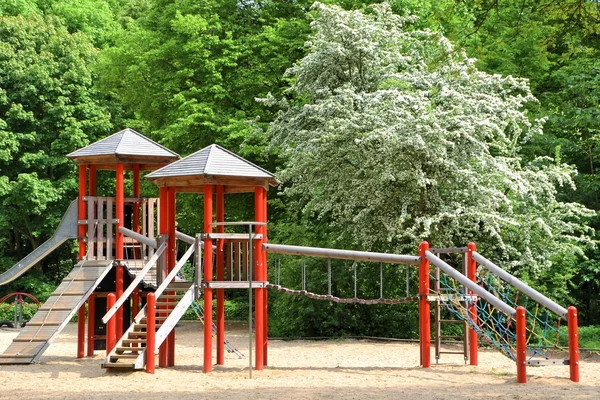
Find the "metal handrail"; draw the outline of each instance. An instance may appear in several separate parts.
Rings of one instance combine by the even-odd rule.
[[[163,281],[160,286],[156,289],[155,294],[156,298],[159,298],[161,294],[162,294],[169,284],[174,278],[179,271],[188,260],[195,251],[195,245],[191,245],[181,259],[178,262],[175,266]]]
[[[309,257],[318,257],[353,260],[360,261],[381,262],[393,264],[403,264],[418,265],[420,262],[420,257],[416,256],[400,255],[384,253],[345,250],[325,248],[321,248],[264,243],[263,247],[266,252],[271,253],[306,256]]]
[[[167,243],[165,241],[158,249],[155,254],[151,257],[145,265],[143,269],[137,274],[135,278],[130,284],[120,297],[115,303],[113,307],[103,316],[102,320],[105,325],[110,319],[125,302],[142,281],[145,276],[151,268],[156,263],[167,247]]]
[[[568,310],[558,304],[529,286],[514,276],[510,274],[492,262],[476,252],[472,252],[472,256],[475,261],[506,282],[527,295],[532,299],[541,304],[560,317],[567,318]]]
[[[126,236],[134,239],[141,243],[151,247],[155,249],[158,247],[158,241],[156,240],[151,239],[146,236],[145,236],[127,228],[123,227],[119,227],[119,232]]]
[[[465,286],[480,297],[491,304],[498,309],[509,316],[514,317],[517,311],[512,307],[496,297],[491,293],[468,278],[429,251],[425,251],[425,256],[431,263],[442,270],[448,275]]]

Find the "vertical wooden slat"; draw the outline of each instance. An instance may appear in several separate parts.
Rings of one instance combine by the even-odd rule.
[[[247,247],[243,241],[240,241],[239,246],[240,244],[240,254],[242,258],[242,265],[241,280],[246,281],[248,280],[248,256],[249,256]]]
[[[151,199],[148,203],[148,222],[147,220],[148,225],[147,229],[148,237],[154,238],[158,236],[154,232],[158,232],[159,226],[155,226],[155,214],[157,218],[158,216],[158,221],[160,221],[160,215],[156,215],[156,210],[160,210],[159,205],[159,200],[155,199]],[[156,251],[151,246],[148,250],[148,258],[152,257]]]
[[[97,228],[97,237],[96,252],[98,260],[105,260],[104,253],[104,234],[103,236],[105,224],[103,223],[98,223]],[[96,200],[97,208],[96,215],[99,220],[104,219],[103,206],[104,202],[102,201]]]
[[[89,195],[87,202],[87,218],[88,222],[87,227],[88,227],[87,232],[87,242],[88,244],[87,259],[91,260],[95,259],[94,252],[95,243],[94,236],[94,202],[93,198]]]
[[[106,248],[107,260],[114,259],[112,251],[113,237],[113,221],[112,223],[113,215],[113,198],[106,198],[101,201],[106,201],[106,217],[107,221],[106,228],[107,244]]]
[[[147,218],[148,216],[149,199],[143,199],[141,204],[142,210],[142,222],[141,231],[142,235],[147,236],[145,237],[150,237],[148,230]],[[143,260],[144,259],[148,251],[147,245],[146,245],[142,243],[142,252],[141,256]]]

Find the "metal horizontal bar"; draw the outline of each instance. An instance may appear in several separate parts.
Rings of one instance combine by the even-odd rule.
[[[527,360],[527,365],[533,366],[552,365],[570,365],[570,360]]]
[[[285,245],[265,243],[263,247],[266,252],[270,253],[294,255],[313,257],[319,257],[339,259],[344,259],[362,261],[381,262],[393,264],[403,264],[418,265],[420,262],[420,257],[416,256],[398,255],[394,254],[357,251],[335,249]]]
[[[249,281],[240,281],[232,282],[226,281],[228,282],[222,281],[204,281],[200,284],[202,288],[213,288],[217,289],[221,288],[226,289],[249,289],[250,285]],[[252,281],[252,288],[265,288],[269,282],[266,281]]]
[[[112,223],[117,224],[119,221],[119,219],[115,218],[111,219],[90,219],[78,220],[78,224],[82,224],[101,223]]]
[[[439,354],[449,354],[464,355],[465,353],[464,351],[460,352],[456,351],[440,351]]]
[[[240,233],[203,233],[201,237],[202,240],[211,239],[227,239],[242,240],[246,239],[246,240],[250,238],[250,234]],[[251,236],[253,240],[259,240],[263,238],[263,234],[252,234]]]
[[[567,318],[567,309],[566,309],[529,286],[514,276],[505,271],[504,270],[476,252],[473,252],[472,256],[475,261],[503,280],[530,297],[530,298],[543,305],[551,311],[564,318]]]
[[[428,250],[435,254],[445,254],[462,253],[466,253],[468,249],[465,247],[462,247],[458,248],[431,248]]]
[[[213,223],[210,225],[215,226],[237,226],[244,225],[263,226],[267,226],[266,222],[246,221],[240,221],[238,222],[219,222]]]
[[[516,310],[483,288],[472,281],[429,251],[426,251],[425,256],[430,262],[441,269],[448,275],[462,284],[472,291],[479,295],[482,299],[488,302],[509,316],[513,316],[516,314]]]
[[[119,232],[120,232],[126,236],[134,239],[141,243],[145,244],[151,247],[156,249],[158,246],[157,240],[151,239],[134,231],[124,227],[119,227]]]
[[[176,238],[182,241],[191,245],[195,244],[195,238],[184,233],[177,231],[176,232]]]

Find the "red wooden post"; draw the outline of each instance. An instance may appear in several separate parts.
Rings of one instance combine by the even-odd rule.
[[[123,163],[117,163],[116,168],[116,214],[118,221],[116,233],[116,260],[124,260],[124,238],[123,234],[118,230],[124,226],[124,167]]]
[[[77,358],[83,358],[85,353],[85,329],[86,315],[85,308],[86,310],[85,304],[79,308],[78,313],[78,331],[77,335],[78,339],[77,352]]]
[[[155,369],[155,333],[156,329],[155,325],[156,317],[155,301],[155,297],[154,293],[149,293],[147,296],[147,302],[146,306],[147,312],[146,321],[147,319],[146,340],[146,372],[154,375]]]
[[[473,327],[469,326],[469,351],[470,365],[478,366],[478,338],[476,330]],[[476,282],[476,275],[477,265],[472,256],[476,249],[476,243],[470,242],[467,247],[467,269],[468,277],[471,281]],[[474,324],[478,324],[477,306],[475,302],[472,302],[469,306],[469,314]],[[469,294],[472,296],[476,295],[473,291],[469,290]]]
[[[89,297],[87,302],[88,304],[88,315],[87,320],[88,324],[87,345],[87,356],[94,356],[95,342],[95,300],[96,296],[93,292]]]
[[[574,382],[579,382],[579,357],[578,334],[578,324],[577,309],[573,306],[568,307],[568,333],[569,355],[570,375],[570,379]]]
[[[423,368],[428,368],[431,366],[430,355],[430,305],[428,300],[429,290],[429,276],[430,264],[424,255],[429,248],[429,243],[425,241],[419,245],[419,253],[421,260],[419,270],[419,290],[420,294],[419,303],[420,336],[421,363]]]
[[[116,267],[116,298],[119,299],[123,296],[124,288],[124,268],[121,264]],[[116,313],[116,333],[119,338],[123,335],[123,306],[120,306]]]
[[[217,312],[216,316],[217,336],[217,365],[224,365],[225,361],[224,355],[225,327],[224,289],[217,289]],[[224,279],[224,240],[222,239],[217,240],[216,258],[217,280],[222,282]],[[216,216],[217,222],[224,222],[224,189],[223,185],[218,185],[216,188]],[[216,229],[218,233],[224,233],[225,230],[223,225],[218,225]]]
[[[526,383],[527,379],[526,374],[526,361],[527,355],[526,350],[526,310],[522,305],[516,308],[516,346],[517,382],[520,383]]]
[[[116,315],[113,315],[107,323],[106,328],[106,351],[107,357],[114,347],[116,343]],[[116,297],[114,293],[110,293],[107,297],[107,311],[109,311],[114,305],[116,301]]]
[[[263,352],[264,348],[264,289],[255,289],[256,296],[255,313],[256,322],[255,325],[255,370],[262,370],[264,366]],[[255,245],[255,271],[256,281],[264,281],[263,270],[263,262],[262,239],[260,240],[253,240],[250,245]],[[264,187],[255,187],[255,220],[262,223],[263,217]],[[255,231],[260,234],[263,231],[261,226],[257,226]]]
[[[204,291],[204,356],[203,371],[206,373],[212,371],[212,289],[207,287]],[[212,233],[213,203],[212,205],[213,185],[204,185],[204,233]],[[209,239],[205,239],[204,244],[204,280],[208,282],[212,281],[213,270],[212,265],[212,241]]]
[[[168,242],[167,271],[170,273],[174,268],[176,264],[176,192],[174,187],[168,187],[168,194],[169,203],[168,210]],[[172,368],[175,364],[175,328],[173,328],[168,339],[168,348],[167,365]],[[170,313],[174,307],[175,300],[171,299],[173,305],[169,307]],[[175,294],[175,292],[171,292],[171,294]]]
[[[133,164],[133,198],[140,198],[140,164]],[[134,204],[133,215],[133,231],[140,233],[140,211],[139,206],[140,208],[140,203],[136,201]]]
[[[79,188],[78,211],[78,215],[79,219],[86,219],[86,204],[82,198],[86,195],[87,171],[87,165],[79,165]],[[84,358],[85,336],[85,306],[82,306],[78,311],[77,358]],[[86,233],[85,225],[79,223],[78,227],[79,245],[79,260],[81,260],[85,257],[87,245],[84,241]]]
[[[87,165],[79,165],[79,187],[78,210],[78,216],[80,220],[86,219],[86,204],[83,199],[84,196],[86,196],[86,179]],[[79,256],[79,260],[81,260],[85,257],[86,253],[86,244],[84,241],[86,234],[86,229],[84,224],[79,224],[78,226]]]
[[[159,224],[159,233],[166,235],[168,234],[169,218],[168,208],[169,204],[168,187],[160,187]],[[160,346],[159,355],[159,366],[163,368],[167,367],[168,361],[168,342],[169,338],[167,337]],[[163,316],[166,312],[167,306],[162,305],[158,311],[158,315]],[[166,257],[167,262],[165,264],[165,268],[168,268],[168,257]],[[166,270],[164,275],[166,277]]]
[[[263,333],[264,337],[263,354],[263,362],[265,366],[268,365],[268,290],[264,290],[264,324]],[[263,259],[264,268],[263,269],[263,276],[265,281],[268,280],[268,270],[267,253],[261,248]],[[263,212],[262,216],[263,218],[262,222],[267,222],[267,195],[268,191],[264,188],[264,195],[262,204],[263,208]],[[268,243],[267,230],[266,224],[262,229],[263,237],[262,243]]]

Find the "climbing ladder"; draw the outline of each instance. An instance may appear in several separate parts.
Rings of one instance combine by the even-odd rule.
[[[84,260],[76,265],[33,317],[0,357],[0,364],[27,364],[37,362],[44,352],[86,301],[113,266],[113,260],[100,260],[96,261]]]

